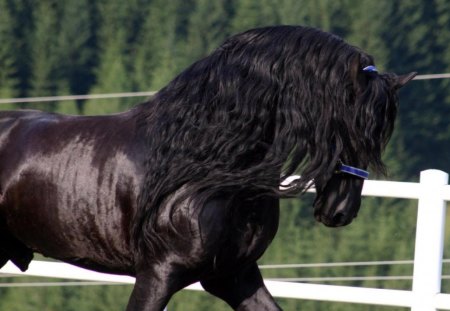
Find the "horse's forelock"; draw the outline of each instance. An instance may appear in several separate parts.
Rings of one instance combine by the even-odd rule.
[[[385,168],[381,158],[381,155],[389,140],[392,134],[398,107],[398,97],[389,80],[389,74],[369,76],[367,88],[363,94],[357,99],[360,110],[360,127],[358,132],[362,134],[360,136],[359,148],[361,155],[366,157],[368,164],[379,173],[385,174]]]

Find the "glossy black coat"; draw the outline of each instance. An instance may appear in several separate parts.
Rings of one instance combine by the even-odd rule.
[[[127,310],[143,311],[162,310],[174,293],[198,280],[208,292],[223,299],[235,310],[280,310],[263,283],[256,261],[264,252],[276,234],[279,214],[279,198],[298,194],[314,179],[317,190],[313,216],[327,226],[342,226],[350,223],[359,212],[363,180],[334,173],[339,160],[364,169],[369,166],[382,169],[381,153],[391,134],[397,108],[396,90],[411,79],[414,74],[399,77],[394,74],[365,73],[362,69],[374,63],[371,57],[337,37],[312,28],[280,26],[252,30],[232,37],[209,56],[195,63],[179,75],[149,101],[123,113],[107,116],[66,116],[36,111],[0,112],[0,268],[9,260],[25,271],[35,252],[92,270],[135,276],[136,282]],[[279,190],[281,179],[301,170],[302,177],[291,184],[288,191]]]
[[[0,265],[11,259],[21,270],[26,270],[34,252],[96,271],[137,276],[137,281],[128,310],[160,310],[165,306],[172,293],[200,279],[206,289],[225,299],[235,308],[242,303],[251,304],[250,296],[266,295],[256,263],[275,235],[278,223],[278,200],[273,198],[258,198],[245,203],[245,198],[218,197],[209,201],[201,209],[182,203],[171,209],[173,215],[166,215],[167,208],[161,208],[158,223],[166,243],[170,244],[170,250],[146,261],[144,267],[136,267],[136,260],[130,240],[131,223],[136,209],[137,197],[142,186],[145,148],[136,133],[136,116],[141,110],[135,109],[125,113],[98,117],[75,117],[31,111],[0,112],[0,237]],[[168,207],[178,192],[164,202]],[[258,281],[249,288],[246,282],[253,282]],[[240,277],[244,283],[240,289]]]

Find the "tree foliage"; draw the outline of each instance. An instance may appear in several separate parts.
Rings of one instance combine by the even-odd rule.
[[[251,28],[276,24],[299,24],[317,27],[336,33],[352,44],[359,46],[374,56],[380,69],[400,73],[417,71],[421,74],[450,72],[450,2],[446,0],[373,1],[369,0],[219,0],[215,1],[199,0],[127,0],[70,0],[64,1],[0,0],[0,97],[37,96],[158,90],[190,63],[206,55],[231,34]],[[312,195],[306,195],[302,198],[282,202],[279,234],[260,263],[300,263],[413,259],[416,202],[406,200],[365,198],[358,218],[351,226],[338,229],[326,228],[312,220]],[[421,169],[435,168],[450,172],[450,79],[413,81],[400,92],[401,107],[394,135],[385,153],[385,159],[389,169],[389,179],[416,180]],[[0,288],[0,310],[124,310],[131,287],[107,286],[39,288]],[[390,266],[269,270],[262,270],[266,277],[281,278],[352,276],[403,276],[412,274],[412,266],[396,265]],[[100,114],[123,110],[140,101],[135,99],[107,99],[40,105],[32,107],[65,113]],[[204,293],[180,292],[170,303],[169,310],[228,310],[226,304]],[[393,308],[279,299],[280,304],[287,310],[398,310]],[[337,283],[345,285],[410,289],[411,281],[358,281]],[[444,291],[450,291],[450,281],[443,281]],[[447,244],[450,237],[450,226],[446,227]],[[444,266],[444,273],[450,274],[450,267]],[[450,256],[450,249],[445,249],[446,256]]]

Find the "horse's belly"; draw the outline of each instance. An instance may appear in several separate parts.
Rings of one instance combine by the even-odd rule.
[[[117,270],[119,272],[132,270],[133,262],[129,244],[129,239],[123,226],[127,222],[121,208],[117,206],[117,201],[105,202],[100,198],[88,195],[89,191],[82,192],[81,186],[75,187],[77,191],[65,191],[61,185],[57,185],[45,179],[30,174],[22,178],[9,189],[5,201],[0,207],[2,216],[5,220],[7,229],[9,231],[29,248],[46,256],[66,261],[97,270],[113,272]],[[83,187],[92,188],[92,184],[88,183]]]

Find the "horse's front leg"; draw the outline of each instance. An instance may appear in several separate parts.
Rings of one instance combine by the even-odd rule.
[[[229,277],[225,277],[202,280],[201,283],[206,291],[222,299],[230,305],[234,309],[240,311],[246,311],[267,310],[265,311],[281,310],[265,286],[257,264],[255,263],[237,272],[235,275],[230,275]]]
[[[173,294],[190,283],[188,282],[184,282],[175,272],[171,264],[169,263],[165,263],[151,268],[140,271],[136,274],[136,280],[126,311],[160,311],[164,310]]]

